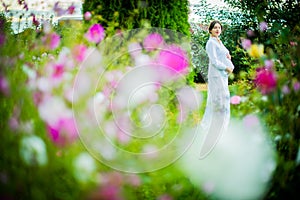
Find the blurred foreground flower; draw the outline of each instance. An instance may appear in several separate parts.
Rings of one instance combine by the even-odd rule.
[[[268,94],[274,91],[277,85],[277,80],[275,72],[271,70],[269,70],[265,68],[258,68],[256,72],[256,76],[254,81],[258,88],[261,92],[264,95]]]
[[[77,62],[83,62],[83,61],[85,58],[87,52],[87,48],[86,46],[81,44],[82,45],[78,45],[73,48],[72,53],[73,56]]]
[[[73,142],[77,139],[77,132],[74,119],[72,118],[61,118],[55,124],[49,125],[48,123],[47,127],[48,131],[53,142],[59,146],[64,146]]]
[[[164,41],[163,38],[160,34],[156,33],[152,33],[150,34],[144,39],[143,44],[144,48],[148,51],[151,51],[156,49],[162,46]]]
[[[100,42],[104,39],[105,35],[105,32],[103,27],[99,24],[95,24],[90,27],[85,35],[86,39],[90,42],[96,43],[96,44]]]
[[[48,160],[47,155],[46,146],[44,142],[41,138],[31,135],[33,136],[27,136],[22,138],[20,146],[20,155],[22,159],[27,165],[32,166],[36,165],[39,166],[43,166],[47,164]]]
[[[188,68],[189,64],[187,55],[185,51],[181,48],[179,46],[173,45],[169,45],[171,46],[168,46],[162,50],[160,52],[157,58],[157,63],[159,68],[162,67],[166,69],[165,73],[169,73],[171,75],[177,76],[180,74],[185,74],[188,72]]]
[[[74,175],[76,179],[80,182],[85,183],[89,181],[95,180],[96,176],[96,170],[97,170],[95,161],[93,157],[88,153],[86,152],[82,152],[81,154],[76,157],[73,163],[74,171]]]
[[[249,55],[254,58],[259,58],[263,56],[264,54],[264,46],[261,44],[253,44],[248,50]]]
[[[51,50],[53,50],[57,48],[59,46],[60,42],[60,36],[56,33],[49,33],[45,35],[42,39],[42,41],[47,48]]]
[[[259,199],[264,195],[268,188],[269,181],[276,166],[276,156],[274,147],[270,144],[268,135],[264,130],[257,117],[252,115],[241,121],[234,121],[229,128],[227,132],[223,134],[219,141],[217,142],[215,147],[208,156],[201,160],[199,160],[200,151],[203,144],[204,135],[200,133],[192,145],[179,161],[179,165],[195,186],[207,193],[214,199],[228,199],[232,200],[249,199]]]

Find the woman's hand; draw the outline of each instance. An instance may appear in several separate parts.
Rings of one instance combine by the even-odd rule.
[[[225,56],[230,60],[231,60],[231,56],[232,55],[228,54]]]
[[[233,72],[233,69],[228,67],[224,70],[229,74]]]

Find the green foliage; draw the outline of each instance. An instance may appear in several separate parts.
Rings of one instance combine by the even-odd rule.
[[[93,1],[85,1],[83,5],[83,12],[90,11],[93,15],[97,15],[96,20],[104,26],[108,28],[109,32],[118,29],[128,30],[129,29],[140,28],[144,26],[143,24],[146,20],[150,23],[152,27],[166,28],[175,31],[177,31],[186,35],[190,35],[189,31],[188,16],[188,0],[181,1],[171,0],[173,1],[161,0],[144,1],[134,0],[123,1],[117,0],[97,0]]]
[[[249,89],[249,83],[245,82],[238,82],[235,89],[236,94],[243,93],[242,95],[249,96],[249,100],[233,108],[233,112],[239,115],[242,111],[259,113],[264,120],[277,148],[279,156],[278,159],[278,165],[272,181],[272,186],[265,199],[295,198],[296,194],[291,188],[295,188],[300,184],[299,171],[299,164],[296,163],[297,153],[299,154],[300,136],[299,132],[300,126],[299,91],[294,89],[294,84],[300,80],[300,61],[299,57],[300,47],[300,40],[299,36],[300,30],[300,23],[296,16],[300,16],[299,1],[287,1],[267,0],[261,1],[245,0],[241,1],[235,0],[226,0],[232,7],[237,8],[254,19],[252,23],[245,24],[246,30],[251,30],[252,34],[243,34],[254,43],[259,43],[264,45],[265,49],[265,55],[260,61],[256,60],[248,60],[249,70],[247,76],[251,82],[254,77],[256,68],[265,66],[264,61],[268,59],[274,62],[273,68],[277,74],[277,90],[266,96],[261,96],[254,88],[254,82]],[[261,30],[258,23],[266,22],[268,26],[266,30]]]

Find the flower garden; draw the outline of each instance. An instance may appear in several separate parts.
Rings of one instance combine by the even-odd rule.
[[[147,8],[164,8],[162,4],[138,1],[138,8],[128,12],[128,17],[120,11],[107,14],[106,19],[104,2],[92,1],[83,3],[84,16],[82,21],[65,20],[55,24],[30,15],[31,26],[18,33],[13,32],[11,18],[6,15],[9,11],[9,5],[1,2],[4,9],[0,15],[0,126],[1,130],[0,181],[0,199],[157,199],[161,200],[184,199],[298,199],[297,189],[300,182],[300,117],[300,50],[299,41],[300,25],[297,19],[299,12],[299,1],[282,2],[273,0],[261,2],[251,1],[225,0],[235,10],[219,11],[217,7],[203,13],[206,4],[195,8],[197,14],[204,18],[200,25],[171,19],[169,23],[149,14]],[[206,91],[198,86],[205,84],[206,62],[204,45],[208,37],[206,29],[210,20],[217,17],[224,22],[225,30],[221,39],[231,52],[236,71],[228,78],[231,97],[231,122],[228,133],[223,134],[207,157],[203,159],[197,158],[204,136],[199,127],[206,103]],[[182,19],[187,19],[187,0],[184,4],[175,3],[170,11],[160,14],[167,16],[181,8]],[[75,8],[73,4],[66,8],[60,7],[60,3],[55,3],[53,9],[56,15],[72,14]],[[24,11],[28,11],[28,2],[17,1]],[[109,9],[123,9],[111,2]]]

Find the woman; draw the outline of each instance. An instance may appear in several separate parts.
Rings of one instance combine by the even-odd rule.
[[[212,149],[218,140],[221,135],[227,128],[229,123],[230,117],[230,95],[228,87],[228,75],[233,72],[234,66],[231,61],[231,57],[227,48],[223,44],[219,38],[222,31],[222,26],[219,21],[215,20],[210,23],[209,29],[210,37],[206,45],[206,51],[208,55],[209,59],[208,80],[208,84],[207,103],[206,108],[201,124],[202,129],[207,133],[206,139],[204,141],[201,151],[200,157],[207,155]]]

